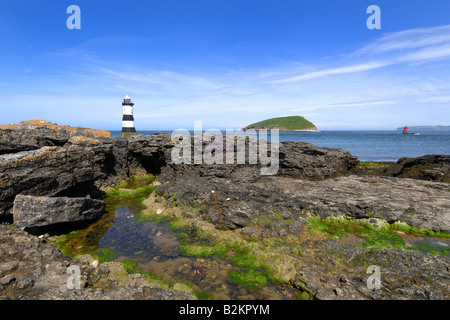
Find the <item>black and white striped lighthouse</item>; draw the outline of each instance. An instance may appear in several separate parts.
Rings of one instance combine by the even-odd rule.
[[[120,138],[127,138],[131,136],[136,135],[135,125],[134,124],[133,109],[134,103],[131,102],[131,98],[127,95],[122,103],[123,109],[123,124],[121,133]]]

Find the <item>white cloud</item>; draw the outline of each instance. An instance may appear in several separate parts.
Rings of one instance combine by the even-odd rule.
[[[314,79],[323,77],[331,75],[337,75],[344,74],[361,72],[379,68],[384,67],[388,65],[388,63],[382,62],[368,62],[370,63],[365,63],[334,68],[330,68],[323,70],[308,73],[298,76],[288,78],[274,81],[274,83],[284,83],[295,82]]]
[[[423,102],[442,103],[449,103],[450,101],[450,96],[432,96],[434,97],[429,97],[423,98],[419,101]]]
[[[448,58],[450,58],[450,42],[449,44],[428,48],[423,49],[418,51],[406,54],[398,59],[399,61],[416,62],[427,62],[430,60]]]
[[[383,35],[381,38],[370,44],[349,54],[347,60],[363,60],[360,63],[327,68],[321,70],[310,72],[273,81],[273,83],[289,83],[315,79],[329,76],[364,72],[393,65],[411,62],[429,62],[438,59],[450,58],[450,25],[436,27],[412,29]]]
[[[338,103],[336,103],[329,104],[323,105],[312,106],[301,108],[292,108],[287,110],[294,111],[306,111],[322,109],[339,108],[348,108],[348,107],[352,108],[371,107],[375,106],[392,105],[398,103],[394,101],[362,101],[358,102]]]
[[[428,47],[436,45],[441,45],[444,43],[450,43],[450,25],[445,25],[443,26],[425,28],[418,28],[385,34],[374,42],[363,47],[354,52],[351,56],[360,56],[394,52],[414,49],[424,47]]]

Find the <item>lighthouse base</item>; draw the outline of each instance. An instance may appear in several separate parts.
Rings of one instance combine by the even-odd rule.
[[[135,131],[134,133],[130,132],[121,132],[120,137],[120,138],[125,139],[135,135],[137,135],[137,134]]]
[[[133,126],[132,128],[128,127],[129,128],[122,128],[121,135],[120,133],[120,138],[124,138],[125,139],[135,135],[137,135],[135,128]]]

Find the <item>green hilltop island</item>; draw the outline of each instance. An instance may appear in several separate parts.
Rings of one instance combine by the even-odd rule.
[[[315,125],[303,117],[301,116],[289,116],[285,117],[281,117],[269,119],[252,124],[249,125],[242,129],[243,131],[252,130],[277,129],[281,132],[320,132]]]

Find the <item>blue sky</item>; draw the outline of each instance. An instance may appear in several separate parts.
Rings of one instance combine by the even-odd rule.
[[[137,1],[60,0],[50,1],[4,0],[0,3],[0,97],[1,101],[0,124],[33,119],[43,119],[63,124],[110,130],[121,130],[122,98],[129,93],[134,103],[136,130],[171,130],[179,128],[191,129],[195,120],[203,120],[203,128],[234,129],[271,117],[294,115],[302,115],[324,130],[371,129],[393,129],[405,125],[450,125],[450,2],[442,0],[419,1],[415,0],[280,0],[243,0]],[[66,26],[67,8],[74,4],[81,8],[81,30],[69,30]],[[366,25],[368,5],[379,5],[381,12],[381,30],[369,30]]]

